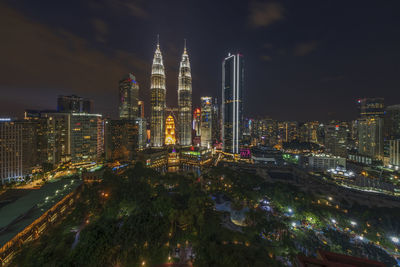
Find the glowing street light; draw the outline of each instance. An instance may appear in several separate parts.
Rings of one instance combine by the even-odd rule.
[[[291,227],[296,227],[296,223],[294,222],[293,221],[291,225],[293,226]]]
[[[392,242],[397,243],[399,242],[399,238],[395,237],[391,237]]]
[[[364,239],[363,236],[358,236],[359,239],[362,240]]]
[[[336,224],[336,220],[335,219],[331,219],[331,222],[334,224]]]
[[[352,226],[356,226],[358,224],[354,221],[350,221],[350,223]]]
[[[333,199],[332,197],[328,197],[328,198],[331,202]]]
[[[288,212],[291,213],[294,211],[290,208],[288,208]]]

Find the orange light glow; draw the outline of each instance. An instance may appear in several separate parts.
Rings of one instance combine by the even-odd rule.
[[[165,135],[165,144],[168,145],[172,145],[176,144],[175,129],[175,123],[173,118],[170,114],[170,116],[168,116],[166,120]]]

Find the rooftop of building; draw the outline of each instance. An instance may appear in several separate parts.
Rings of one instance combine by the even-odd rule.
[[[69,178],[64,178],[56,181],[47,183],[39,189],[33,190],[26,194],[23,194],[19,197],[13,199],[8,203],[0,208],[0,247],[2,246],[37,219],[44,213],[52,207],[67,195],[75,190],[83,181]]]

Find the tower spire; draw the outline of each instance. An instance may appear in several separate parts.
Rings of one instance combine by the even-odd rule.
[[[186,47],[186,39],[184,39],[184,50],[185,54],[187,50]]]
[[[159,48],[159,34],[157,34],[157,48]]]

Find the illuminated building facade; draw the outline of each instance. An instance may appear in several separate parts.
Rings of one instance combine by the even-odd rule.
[[[326,151],[327,152],[332,154],[336,156],[347,157],[347,151],[348,139],[349,131],[347,123],[343,122],[339,123],[338,121],[338,123],[328,124],[325,125],[325,133],[324,144]]]
[[[212,144],[212,97],[201,97],[201,146],[210,148]]]
[[[150,123],[151,135],[151,145],[155,147],[162,147],[164,143],[164,124],[164,120],[166,104],[166,94],[165,71],[162,56],[160,49],[159,42],[157,42],[157,47],[154,55],[152,67],[151,78],[151,102],[150,100],[151,108],[151,119]]]
[[[105,124],[105,159],[108,161],[116,161],[116,160],[124,162],[131,161],[133,158],[134,152],[138,147],[138,140],[139,134],[138,132],[139,128],[135,121],[129,120],[107,120]]]
[[[169,115],[166,119],[165,132],[165,145],[172,145],[176,144],[175,129],[175,124],[173,116]]]
[[[192,125],[193,135],[193,145],[200,145],[201,139],[201,110],[200,108],[196,108],[193,113],[193,121]]]
[[[242,134],[243,111],[243,107],[242,103],[243,99],[244,71],[243,56],[239,54],[230,55],[230,53],[227,58],[225,58],[222,64],[222,123],[223,151],[235,154],[239,154],[239,150]]]
[[[0,184],[15,181],[20,181],[24,180],[25,176],[31,173],[33,167],[39,163],[38,159],[38,155],[36,151],[37,143],[36,141],[37,137],[35,133],[35,123],[27,121],[13,121],[10,119],[1,118],[0,121]]]
[[[318,143],[318,128],[320,124],[318,121],[313,121],[311,122],[307,122],[303,124],[299,127],[299,138],[301,142],[309,142]]]
[[[186,47],[186,40],[185,43],[184,50],[180,64],[178,80],[178,105],[179,111],[178,115],[179,139],[179,144],[183,146],[190,146],[192,143],[192,131],[191,127],[192,119],[192,82],[190,65],[189,58]]]
[[[70,141],[71,141],[70,134],[70,113],[60,113],[52,111],[45,111],[27,110],[25,113],[25,120],[35,124],[35,133],[36,141],[35,145],[38,162],[41,165],[45,163],[50,164],[54,166],[67,161],[71,160]]]
[[[70,144],[71,160],[73,163],[93,161],[97,161],[100,157],[103,151],[103,123],[102,116],[98,114],[76,113],[72,113],[70,116]]]
[[[130,73],[120,81],[119,86],[119,119],[125,119],[132,120],[138,117],[138,105],[139,89],[139,85],[135,77],[132,73]]]
[[[376,160],[383,160],[383,119],[379,117],[375,116],[370,116],[372,117],[368,117],[360,119],[358,123],[358,153],[365,156],[369,156]]]
[[[2,184],[13,181],[21,181],[24,175],[22,164],[23,160],[22,146],[22,125],[18,123],[13,122],[0,122],[0,158],[1,156],[0,165],[0,177]]]
[[[295,121],[288,121],[286,122],[278,122],[278,140],[281,142],[290,142],[294,140],[298,139],[298,123]]]
[[[142,100],[138,101],[138,117],[143,118],[144,118],[144,101],[140,101]]]

